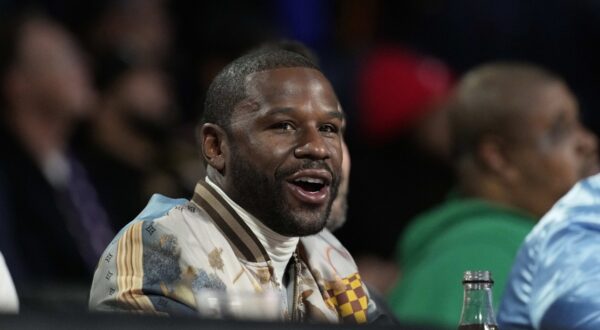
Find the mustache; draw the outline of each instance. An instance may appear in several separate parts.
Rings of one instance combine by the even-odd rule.
[[[288,168],[278,170],[275,175],[276,180],[281,180],[301,170],[314,169],[319,169],[328,171],[331,175],[334,182],[337,182],[339,175],[336,175],[328,164],[323,160],[311,160],[307,159],[302,161],[300,165]]]

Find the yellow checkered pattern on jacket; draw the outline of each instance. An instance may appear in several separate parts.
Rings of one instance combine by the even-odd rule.
[[[368,297],[365,291],[359,274],[355,272],[355,274],[337,281],[327,283],[325,288],[328,295],[327,303],[336,308],[344,323],[366,323],[367,319]]]

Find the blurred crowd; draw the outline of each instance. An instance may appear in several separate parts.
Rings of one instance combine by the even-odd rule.
[[[419,284],[405,284],[425,275],[411,259],[435,238],[416,239],[414,235],[439,228],[419,229],[410,224],[412,219],[459,194],[501,202],[526,214],[527,222],[519,231],[521,241],[537,220],[579,179],[597,172],[597,148],[594,133],[600,131],[600,118],[592,109],[600,104],[594,89],[598,64],[589,60],[599,53],[597,29],[600,7],[594,1],[458,1],[308,0],[199,2],[155,0],[108,0],[91,3],[65,0],[47,1],[0,1],[0,250],[12,275],[23,312],[45,310],[86,310],[92,274],[104,249],[117,232],[135,218],[154,192],[177,198],[191,198],[196,181],[205,175],[196,143],[196,127],[207,87],[217,72],[232,59],[267,42],[295,39],[307,45],[336,90],[348,121],[345,140],[350,157],[345,165],[351,176],[341,191],[348,192],[334,233],[353,255],[368,286],[390,300],[390,308],[401,318],[413,322],[436,322],[446,325],[458,322],[460,301],[455,301],[448,314],[434,319],[412,304],[422,292],[408,292]],[[575,164],[564,165],[583,168],[574,173],[554,169],[541,149],[539,159],[504,153],[503,144],[492,141],[480,150],[463,141],[474,137],[455,133],[453,127],[461,132],[493,133],[500,120],[486,124],[466,122],[459,113],[473,104],[499,104],[508,99],[521,99],[511,82],[489,83],[502,95],[493,101],[476,99],[478,79],[497,79],[495,72],[463,77],[463,73],[492,60],[530,61],[557,72],[558,90],[582,113],[571,118],[577,132],[567,148],[577,149]],[[547,177],[566,177],[542,205],[527,204],[527,198],[551,189],[541,183]],[[525,169],[525,184],[538,190],[519,190],[520,180],[506,170],[515,158],[515,168],[538,162],[548,171],[539,174],[536,165]],[[428,273],[445,277],[444,284],[455,282],[450,298],[461,294],[460,273],[440,274]],[[519,147],[538,137],[510,137],[506,140]],[[489,179],[491,189],[482,192],[472,187]],[[499,198],[491,193],[522,194],[523,198]],[[535,85],[538,81],[524,73],[523,86]],[[529,125],[506,131],[530,131]],[[436,290],[430,299],[446,295]],[[464,100],[452,93],[458,87]],[[423,300],[424,309],[436,309]],[[508,107],[524,106],[516,101]]]

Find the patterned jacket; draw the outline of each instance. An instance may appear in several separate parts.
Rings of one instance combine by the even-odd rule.
[[[170,199],[160,195],[154,195],[147,206],[138,217],[124,228],[108,246],[101,258],[95,273],[91,290],[89,306],[91,310],[110,311],[135,311],[171,315],[197,313],[198,307],[204,303],[199,293],[206,289],[230,294],[243,293],[259,296],[263,292],[273,290],[288,299],[289,308],[282,307],[277,319],[284,320],[315,321],[338,323],[363,323],[373,320],[379,313],[360,277],[353,259],[347,251],[329,231],[325,230],[315,235],[301,238],[288,270],[290,286],[286,289],[279,286],[273,277],[274,271],[267,253],[257,238],[228,203],[207,183],[200,181],[197,185],[192,200]]]

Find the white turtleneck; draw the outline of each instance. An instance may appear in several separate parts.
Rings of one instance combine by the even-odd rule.
[[[265,248],[273,265],[275,273],[275,279],[277,283],[282,284],[282,280],[286,267],[296,248],[300,237],[289,237],[278,234],[266,226],[259,220],[245,210],[231,199],[214,183],[208,177],[204,180],[220,194],[233,208],[253,232]]]

